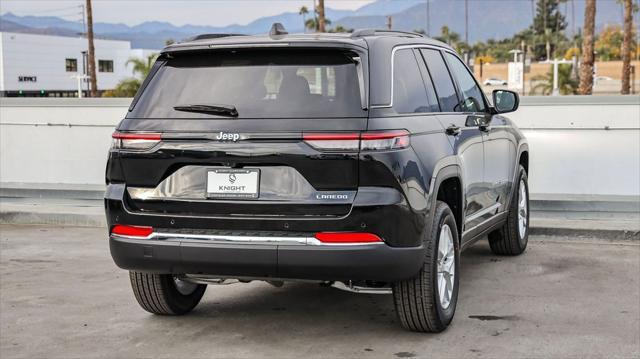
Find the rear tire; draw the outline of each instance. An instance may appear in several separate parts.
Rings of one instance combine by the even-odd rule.
[[[527,179],[527,174],[523,166],[519,166],[519,172],[517,180],[514,184],[515,188],[508,211],[507,221],[502,227],[488,234],[490,248],[494,254],[514,256],[523,253],[527,247],[529,231],[529,195]]]
[[[420,332],[440,332],[447,328],[453,317],[455,312],[458,294],[459,274],[459,238],[454,216],[450,209],[444,202],[438,201],[435,210],[431,232],[426,234],[424,240],[425,256],[422,268],[415,278],[393,284],[393,295],[396,312],[403,327],[411,331]]]
[[[191,311],[200,301],[205,291],[207,286],[202,284],[194,284],[182,281],[170,274],[154,274],[130,271],[130,280],[135,297],[141,307],[150,313],[162,315],[182,315]]]

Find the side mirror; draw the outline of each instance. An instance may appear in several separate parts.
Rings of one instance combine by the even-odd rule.
[[[504,113],[513,112],[517,110],[519,106],[519,95],[515,92],[507,90],[494,90],[492,94],[495,113]]]

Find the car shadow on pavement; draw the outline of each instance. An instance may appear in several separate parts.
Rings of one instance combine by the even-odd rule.
[[[313,283],[286,282],[283,287],[277,288],[260,281],[247,284],[243,283],[220,286],[210,285],[202,301],[191,314],[178,319],[183,330],[192,324],[201,335],[211,331],[229,330],[242,333],[252,331],[257,327],[265,328],[265,336],[289,333],[294,330],[311,335],[319,333],[340,333],[347,334],[353,331],[407,332],[401,328],[395,314],[392,295],[380,295],[351,293]],[[487,245],[478,244],[463,253],[461,259],[461,286],[464,287],[466,273],[482,271],[482,265],[495,257],[490,251]],[[152,321],[172,321],[176,318],[153,316]],[[464,301],[461,297],[457,305],[464,306]]]

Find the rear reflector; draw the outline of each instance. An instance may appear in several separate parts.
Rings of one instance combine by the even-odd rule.
[[[376,131],[360,133],[304,133],[303,138],[306,143],[318,150],[333,151],[343,150],[349,151],[366,150],[370,151],[381,150],[400,149],[408,147],[410,143],[409,136],[409,132],[405,130],[391,130],[389,131]]]
[[[126,236],[133,237],[140,237],[145,238],[153,233],[153,227],[140,226],[116,225],[112,227],[111,234]]]
[[[369,233],[355,232],[320,232],[315,234],[315,238],[321,242],[326,243],[369,243],[382,242],[381,238],[374,234]]]
[[[114,132],[112,136],[112,148],[117,149],[142,150],[150,149],[160,142],[161,138],[161,134],[157,133],[128,133]]]

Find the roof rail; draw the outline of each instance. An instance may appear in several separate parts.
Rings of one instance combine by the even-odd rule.
[[[394,30],[382,29],[359,29],[352,32],[351,38],[356,38],[369,36],[373,36],[379,34],[389,34],[408,35],[416,37],[426,37],[422,34],[414,32]]]
[[[184,40],[184,42],[195,41],[209,39],[214,39],[233,36],[247,36],[243,34],[229,33],[210,33],[208,34],[202,34],[191,37]]]

